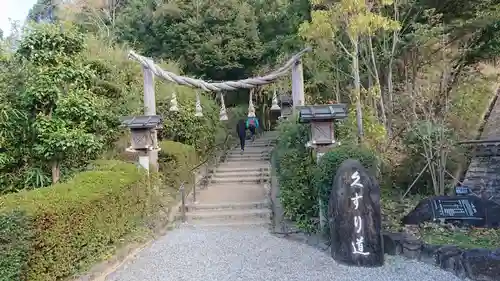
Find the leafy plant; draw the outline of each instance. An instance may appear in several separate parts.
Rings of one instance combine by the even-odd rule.
[[[200,96],[204,117],[199,117],[195,116],[195,111],[196,93],[192,89],[185,87],[168,85],[169,87],[161,87],[162,94],[159,96],[157,108],[158,113],[164,117],[163,128],[159,133],[161,139],[171,140],[194,146],[198,152],[202,155],[211,147],[215,144],[216,136],[218,130],[221,126],[219,119],[219,109],[215,102],[204,95]],[[171,95],[172,91],[176,93],[179,109],[178,113],[169,111],[171,104]]]
[[[152,194],[144,174],[133,164],[116,163],[107,167],[102,165],[100,171],[87,171],[78,174],[66,183],[57,184],[51,187],[6,195],[0,198],[0,236],[3,241],[1,250],[0,272],[8,274],[0,276],[19,278],[23,280],[54,281],[69,277],[76,272],[87,268],[88,264],[100,259],[117,243],[126,235],[132,232],[141,225],[142,219],[148,215],[159,210],[160,198]],[[159,185],[153,181],[152,186]]]
[[[280,199],[283,205],[285,216],[294,221],[302,228],[308,230],[313,230],[312,218],[317,214],[317,196],[314,191],[314,187],[311,181],[315,165],[310,153],[305,146],[308,139],[308,126],[296,123],[292,121],[285,121],[278,126],[279,133],[277,144],[273,152],[273,165],[276,171],[280,187]]]
[[[373,176],[377,176],[378,166],[378,159],[376,154],[372,151],[366,148],[350,145],[343,145],[336,147],[322,156],[314,172],[313,182],[315,191],[325,204],[322,206],[326,215],[328,212],[327,208],[332,188],[333,181],[338,168],[345,160],[350,159],[358,160],[364,167],[370,171]]]
[[[27,268],[28,264],[31,234],[29,222],[23,212],[14,210],[6,213],[0,213],[0,281],[18,281],[25,280],[24,272]]]

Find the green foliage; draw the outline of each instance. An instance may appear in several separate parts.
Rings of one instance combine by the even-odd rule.
[[[38,22],[39,21],[48,21],[55,20],[57,19],[56,14],[57,7],[54,1],[50,0],[37,0],[35,4],[33,6],[29,11],[28,15],[27,20],[32,21]]]
[[[342,163],[344,161],[348,159],[354,159],[359,161],[364,167],[370,171],[373,176],[377,175],[378,167],[378,159],[376,154],[369,149],[351,145],[342,145],[337,147],[336,147],[322,156],[314,173],[313,184],[314,182],[315,190],[319,195],[323,202],[328,202],[330,197],[333,181],[338,168]],[[327,203],[323,207],[326,215],[327,212]]]
[[[0,213],[0,281],[22,281],[21,274],[26,270],[28,262],[29,253],[30,226],[26,217],[22,212],[14,211],[6,213]]]
[[[248,67],[254,61],[259,61],[262,53],[262,47],[259,37],[258,26],[254,9],[247,1],[235,0],[227,0],[214,2],[208,1],[199,1],[194,4],[192,1],[178,0],[158,5],[153,4],[148,1],[136,1],[123,10],[117,21],[118,37],[129,42],[138,42],[147,55],[174,60],[180,59],[186,71],[197,76],[209,77],[215,80],[229,80],[241,78],[252,72]]]
[[[384,127],[377,119],[375,115],[373,110],[368,107],[363,107],[363,115],[362,122],[364,130],[364,144],[372,149],[377,149],[381,150],[386,140],[386,131]],[[357,128],[356,121],[356,114],[354,108],[350,108],[348,112],[348,118],[342,121],[337,128],[337,138],[341,140],[344,144],[346,142],[351,143],[356,143]]]
[[[194,178],[192,170],[198,163],[198,158],[194,147],[177,142],[171,141],[162,141],[159,145],[161,149],[159,156],[159,168],[164,178],[169,179],[168,185],[176,190],[182,182],[192,183]]]
[[[333,180],[337,169],[344,160],[351,159],[357,159],[375,175],[378,171],[378,157],[371,149],[348,145],[342,145],[333,149],[322,156],[318,165],[315,162],[311,155],[311,151],[304,146],[308,142],[309,126],[289,121],[284,121],[277,126],[280,133],[276,147],[273,152],[273,166],[276,172],[280,187],[280,198],[282,202],[286,217],[296,222],[298,226],[308,231],[315,231],[313,220],[318,217],[318,194],[324,201],[328,203]]]
[[[201,155],[210,152],[208,151],[215,143],[217,130],[220,126],[219,113],[219,109],[215,102],[204,95],[200,96],[204,117],[195,117],[195,110],[196,94],[194,90],[190,88],[178,86],[170,86],[163,94],[158,100],[157,112],[164,117],[163,128],[159,133],[160,138],[171,140],[194,146]],[[175,112],[169,111],[172,90],[176,92],[179,111]]]
[[[68,182],[46,188],[6,195],[0,198],[0,217],[1,223],[0,235],[8,241],[2,252],[3,257],[0,263],[0,272],[9,274],[20,280],[46,281],[66,278],[87,267],[91,263],[102,258],[122,239],[140,226],[145,217],[159,209],[158,195],[153,193],[151,187],[159,183],[150,183],[141,171],[134,165],[114,162],[107,165],[101,162],[99,171],[87,171],[78,174]],[[29,236],[29,243],[25,242]]]
[[[396,181],[398,185],[405,186],[410,185],[428,162],[427,158],[433,156],[432,167],[434,171],[438,171],[443,164],[446,171],[454,171],[461,159],[464,153],[460,147],[454,145],[457,138],[457,132],[441,124],[436,124],[430,121],[420,121],[412,125],[402,141],[406,153],[406,157],[401,166],[396,169],[397,176]],[[439,184],[435,175],[437,172],[432,173],[428,167],[417,181],[415,190],[423,194],[428,194],[439,195],[436,189]],[[445,181],[446,186],[450,183],[450,180],[446,174]],[[443,157],[444,163],[440,163],[442,159],[438,157]]]
[[[289,121],[285,121],[278,126],[280,134],[275,148],[273,152],[273,165],[276,171],[280,187],[280,199],[283,205],[285,216],[294,221],[302,228],[310,230],[311,226],[311,220],[317,212],[317,197],[311,181],[313,172],[315,165],[310,153],[305,146],[308,139],[308,126]]]
[[[25,188],[45,187],[53,181],[65,178],[107,150],[117,137],[119,116],[130,111],[126,103],[116,102],[117,94],[131,91],[134,78],[114,83],[125,75],[112,77],[119,72],[94,57],[82,55],[87,49],[85,35],[68,26],[61,27],[49,24],[33,24],[25,32],[14,57],[9,58],[0,67],[0,90],[2,99],[0,123],[0,145],[8,150],[0,156],[0,182],[2,187],[0,193],[6,193]]]
[[[461,248],[466,249],[483,248],[495,250],[500,247],[500,230],[496,229],[474,228],[470,229],[464,228],[457,228],[453,226],[446,226],[428,223],[419,229],[419,234],[426,243],[437,245],[455,245]]]
[[[91,68],[100,75],[96,78],[96,82],[92,89],[98,96],[104,96],[114,100],[119,100],[123,102],[113,104],[121,116],[143,114],[143,77],[141,65],[136,62],[127,58],[128,52],[128,47],[115,44],[110,40],[88,35],[85,42],[86,48],[84,55],[88,62]],[[160,84],[160,81],[155,84]]]

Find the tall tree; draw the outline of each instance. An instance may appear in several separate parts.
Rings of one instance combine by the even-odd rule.
[[[136,0],[123,10],[117,21],[118,37],[129,42],[134,43],[150,56],[179,61],[189,73],[215,80],[230,80],[242,78],[252,73],[257,63],[262,59],[263,47],[259,37],[258,24],[254,9],[251,5],[242,0],[209,1],[205,0],[190,1],[182,0],[170,1],[158,6],[145,0]]]
[[[351,70],[353,90],[351,98],[356,107],[356,119],[358,131],[358,140],[363,143],[364,134],[363,125],[363,117],[361,95],[362,85],[360,69],[360,55],[363,38],[374,36],[378,30],[391,30],[399,28],[399,23],[372,11],[374,5],[389,5],[393,2],[389,0],[385,0],[377,2],[372,2],[348,0],[342,0],[332,4],[328,1],[319,0],[315,0],[311,2],[319,9],[313,12],[311,23],[305,22],[301,28],[301,31],[305,38],[313,38],[315,33],[322,33],[321,37],[326,38],[333,41],[331,45],[341,50],[351,62]]]

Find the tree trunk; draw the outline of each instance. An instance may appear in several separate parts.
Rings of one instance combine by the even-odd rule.
[[[53,160],[51,164],[52,180],[52,184],[56,184],[59,181],[60,177],[60,169],[59,162],[57,160]]]
[[[387,127],[387,132],[390,139],[392,136],[392,129],[393,107],[393,97],[394,93],[393,80],[393,63],[397,45],[399,37],[399,30],[393,30],[393,38],[391,52],[389,59],[387,74],[387,88],[388,90],[387,95],[388,99],[388,103],[387,110],[388,108]],[[399,14],[398,5],[397,1],[394,1],[394,19],[399,22]]]
[[[336,91],[335,95],[336,101],[337,103],[341,103],[340,86],[340,78],[339,72],[337,68],[335,68],[336,78]]]
[[[352,63],[352,69],[354,80],[354,87],[355,91],[354,95],[356,106],[356,112],[357,134],[359,144],[362,144],[364,140],[364,133],[362,120],[363,114],[362,115],[361,94],[361,86],[359,66],[359,41],[357,37],[352,39],[353,46],[354,52],[353,50]]]
[[[371,36],[370,38],[369,36],[368,41],[370,52],[371,61],[375,78],[375,86],[379,88],[377,88],[379,96],[379,101],[378,99],[380,110],[380,118],[384,127],[386,128],[386,131],[388,134],[389,130],[387,124],[387,119],[385,106],[383,96],[382,90],[380,84],[380,78],[377,65],[375,56]]]

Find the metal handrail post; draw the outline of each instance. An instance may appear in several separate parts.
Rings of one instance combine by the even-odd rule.
[[[197,186],[196,178],[196,174],[193,170],[192,172],[193,182],[193,203],[196,203],[196,184]]]
[[[181,183],[180,189],[181,197],[181,211],[182,221],[185,222],[186,222],[186,211],[185,194],[185,190],[184,183]]]

